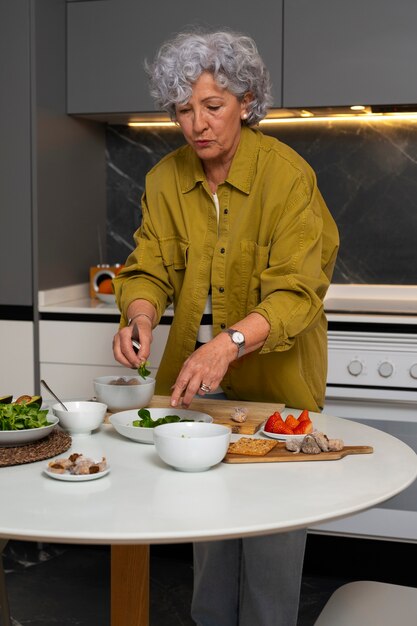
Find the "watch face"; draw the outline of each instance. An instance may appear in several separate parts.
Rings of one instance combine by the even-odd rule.
[[[234,342],[235,343],[239,344],[243,344],[245,341],[244,335],[240,332],[239,331],[235,331],[233,334],[232,338]]]

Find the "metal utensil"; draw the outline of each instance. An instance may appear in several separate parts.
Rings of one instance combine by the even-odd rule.
[[[47,383],[43,380],[41,378],[41,385],[43,385],[47,390],[59,403],[63,408],[66,411],[68,411],[68,409],[65,405],[59,398],[51,389]]]

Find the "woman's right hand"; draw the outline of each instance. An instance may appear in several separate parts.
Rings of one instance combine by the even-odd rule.
[[[153,337],[152,332],[153,325],[152,318],[148,313],[137,313],[132,316],[133,320],[130,325],[120,329],[113,338],[113,351],[115,359],[124,366],[132,368],[138,368],[140,364],[146,362],[149,357]],[[131,341],[134,340],[140,344],[139,350],[135,350]]]

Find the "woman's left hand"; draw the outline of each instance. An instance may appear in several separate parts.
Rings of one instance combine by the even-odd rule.
[[[210,391],[214,391],[220,384],[227,370],[229,365],[237,357],[237,350],[235,345],[233,345],[228,336],[221,334],[212,340],[200,347],[188,357],[183,366],[172,389],[171,400],[171,405],[174,406],[181,404],[187,408],[196,394],[204,395]]]
[[[210,391],[214,391],[220,384],[231,362],[238,357],[238,349],[226,332],[220,332],[218,335],[192,353],[183,366],[172,389],[171,400],[171,406],[183,405],[187,408],[196,394],[204,395]],[[252,312],[245,318],[233,325],[234,329],[242,332],[245,337],[245,353],[249,353],[260,348],[264,343],[270,331],[270,324],[264,317],[256,312]]]

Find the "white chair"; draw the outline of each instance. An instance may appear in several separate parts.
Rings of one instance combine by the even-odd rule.
[[[11,621],[10,616],[8,599],[5,576],[2,557],[3,551],[8,541],[0,538],[0,618],[0,622],[1,626],[11,626]]]
[[[333,593],[316,621],[314,626],[417,626],[417,588],[408,587],[397,585],[371,581],[356,581],[342,586]]]

